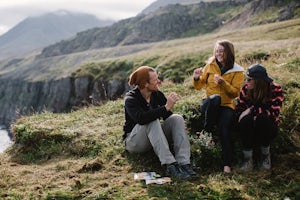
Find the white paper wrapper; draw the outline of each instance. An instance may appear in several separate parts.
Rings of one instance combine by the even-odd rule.
[[[166,183],[171,182],[171,178],[167,177],[162,177],[164,178],[160,178],[151,180],[149,179],[150,180],[145,180],[145,181],[147,185],[150,184],[162,184]]]
[[[134,176],[134,180],[148,180],[155,179],[162,176],[160,176],[160,175],[155,172],[142,172],[138,173],[135,173]]]

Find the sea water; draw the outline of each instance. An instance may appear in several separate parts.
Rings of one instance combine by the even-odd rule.
[[[0,153],[4,152],[8,147],[12,145],[13,142],[12,141],[8,134],[8,133],[9,132],[4,129],[0,129]]]

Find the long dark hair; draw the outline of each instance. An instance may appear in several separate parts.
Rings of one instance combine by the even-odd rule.
[[[249,89],[248,92],[247,98],[249,99],[257,105],[263,104],[270,100],[271,98],[271,92],[272,88],[271,87],[271,83],[267,82],[262,79],[254,79],[254,87],[253,89]]]
[[[214,56],[215,56],[217,45],[220,45],[224,47],[225,61],[225,66],[223,66],[227,69],[232,69],[234,65],[235,61],[235,57],[234,46],[229,40],[218,40],[215,45],[214,52]]]

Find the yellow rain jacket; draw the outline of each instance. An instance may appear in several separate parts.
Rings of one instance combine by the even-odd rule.
[[[224,79],[223,83],[218,85],[214,81],[214,75],[216,74],[221,75],[221,71],[215,59],[210,63],[209,63],[204,67],[202,76],[200,76],[199,80],[193,80],[193,84],[194,86],[197,90],[201,90],[203,88],[207,89],[206,90],[206,97],[207,97],[214,94],[219,94],[221,97],[221,106],[226,106],[231,108],[234,109],[234,104],[233,100],[237,97],[238,97],[239,93],[244,81],[244,72],[243,74],[244,69],[242,67],[235,63],[233,68],[225,72],[222,76],[223,80]]]

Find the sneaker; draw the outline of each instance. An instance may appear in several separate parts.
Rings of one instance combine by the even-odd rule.
[[[190,164],[185,164],[187,165],[180,165],[181,169],[191,176],[196,176],[197,174],[193,169]]]
[[[247,171],[254,169],[253,168],[253,160],[251,159],[248,159],[244,160],[241,167],[240,166],[240,170]]]
[[[177,164],[171,164],[169,165],[168,165],[166,170],[166,174],[172,177],[176,177],[182,179],[186,179],[190,177],[190,175],[186,173],[186,172],[182,170],[180,166]]]
[[[265,154],[267,155],[262,155],[262,167],[261,165],[262,168],[267,170],[271,169],[271,161],[270,154]]]

